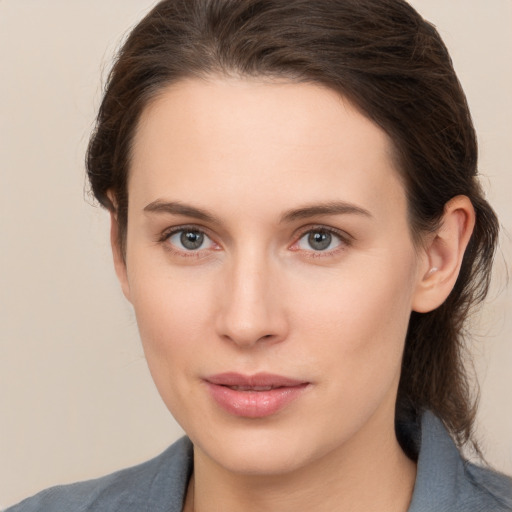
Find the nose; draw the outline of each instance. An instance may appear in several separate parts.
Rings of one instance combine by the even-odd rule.
[[[223,338],[239,346],[248,348],[260,343],[271,344],[283,341],[287,335],[288,327],[283,298],[282,279],[279,279],[279,270],[263,257],[254,255],[245,255],[233,261],[221,286],[217,319],[217,332]]]

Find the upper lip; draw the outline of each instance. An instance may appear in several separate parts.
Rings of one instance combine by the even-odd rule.
[[[232,386],[248,388],[265,387],[270,387],[274,388],[281,387],[293,387],[302,385],[308,383],[305,381],[291,378],[275,374],[267,373],[259,373],[251,375],[246,375],[234,372],[227,372],[208,376],[205,380],[211,384],[227,386]]]

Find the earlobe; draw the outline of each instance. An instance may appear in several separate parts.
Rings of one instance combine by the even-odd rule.
[[[464,254],[472,234],[475,222],[475,213],[471,202],[467,196],[456,196],[446,204],[439,228],[430,238],[425,249],[425,256],[422,266],[419,270],[418,284],[413,298],[412,309],[417,312],[423,313],[431,311],[440,306],[447,298],[455,285],[461,266]]]
[[[122,253],[119,234],[119,225],[116,212],[111,210],[110,215],[111,222],[110,239],[115,270],[123,292],[128,301],[130,301],[130,288],[127,273],[126,263]]]

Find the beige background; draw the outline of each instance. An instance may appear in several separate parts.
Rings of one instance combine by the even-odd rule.
[[[83,154],[100,96],[100,75],[106,76],[112,52],[122,36],[154,2],[142,0],[0,0],[0,465],[0,504],[6,506],[48,485],[93,477],[146,459],[158,453],[181,433],[159,399],[147,372],[132,312],[119,291],[109,257],[107,216],[84,195]],[[469,100],[480,137],[481,167],[489,197],[507,230],[512,231],[511,174],[512,72],[512,1],[504,0],[415,0],[413,4],[438,26],[449,47]],[[478,431],[490,463],[512,474],[512,294],[503,277],[512,260],[512,243],[504,237],[497,268],[497,285],[483,316],[474,320],[479,332],[474,349],[482,390]]]

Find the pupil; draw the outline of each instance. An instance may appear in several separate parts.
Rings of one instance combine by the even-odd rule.
[[[202,244],[204,239],[204,235],[202,233],[194,231],[186,231],[181,234],[180,240],[183,246],[188,249],[193,250],[200,248]]]
[[[316,231],[318,232],[313,232],[309,234],[308,240],[309,244],[313,249],[321,251],[327,249],[331,243],[332,239],[332,234],[325,232],[320,232]]]

